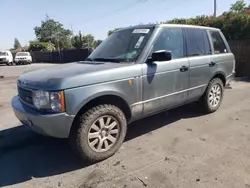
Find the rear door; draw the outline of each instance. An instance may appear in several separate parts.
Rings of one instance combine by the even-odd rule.
[[[212,77],[212,72],[210,66],[213,60],[212,56],[212,49],[210,44],[207,30],[203,29],[195,28],[186,28],[185,31],[186,35],[187,54],[190,65],[190,76],[188,98],[189,101],[193,101],[199,99],[197,98],[201,97],[205,90],[207,86],[207,85]]]
[[[212,57],[214,62],[212,67],[211,68],[212,74],[220,73],[224,75],[225,77],[226,78],[230,76],[234,72],[235,66],[235,60],[234,56],[231,52],[226,40],[220,30],[213,30],[209,31],[212,47],[213,51],[213,55]]]

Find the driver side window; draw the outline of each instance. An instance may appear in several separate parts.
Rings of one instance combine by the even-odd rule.
[[[170,51],[172,55],[172,59],[176,59],[184,57],[184,47],[183,36],[183,32],[182,28],[165,28],[167,29],[163,29],[157,39],[153,46],[153,51],[164,50]]]

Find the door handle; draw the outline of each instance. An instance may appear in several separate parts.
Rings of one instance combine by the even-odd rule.
[[[209,67],[213,67],[217,64],[216,63],[212,61],[212,62],[209,63]]]
[[[182,66],[180,69],[181,72],[185,72],[188,71],[189,68],[186,66]]]

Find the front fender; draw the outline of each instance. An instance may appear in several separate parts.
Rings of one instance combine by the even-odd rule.
[[[139,96],[137,92],[137,84],[133,84],[131,85],[127,84],[127,80],[123,80],[125,81],[114,82],[102,84],[97,84],[89,86],[82,87],[70,89],[65,91],[65,96],[66,110],[69,115],[76,115],[82,107],[95,98],[107,95],[112,95],[117,96],[123,99],[129,106],[134,103],[138,102],[138,98]]]
[[[77,107],[75,110],[74,114],[78,113],[81,108],[91,101],[99,97],[104,96],[111,95],[116,96],[122,98],[128,105],[128,102],[125,96],[121,93],[117,91],[111,90],[106,91],[108,90],[104,91],[101,91],[92,95],[88,96],[86,96],[87,98],[82,101]]]

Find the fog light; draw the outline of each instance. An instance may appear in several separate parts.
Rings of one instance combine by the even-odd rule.
[[[60,103],[56,102],[52,102],[51,105],[51,109],[56,112],[61,112],[62,110],[62,105]]]

